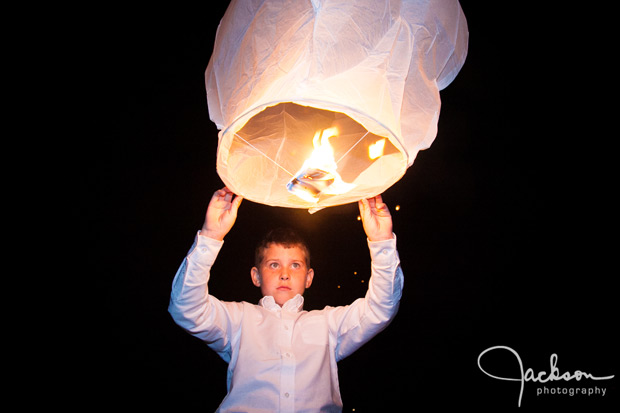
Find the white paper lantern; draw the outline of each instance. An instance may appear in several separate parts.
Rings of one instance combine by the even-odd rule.
[[[467,52],[468,32],[466,20],[457,0],[232,0],[218,28],[213,53],[205,74],[210,117],[220,130],[217,158],[217,170],[224,183],[234,192],[252,201],[274,206],[316,209],[352,202],[381,193],[401,178],[413,163],[418,151],[429,147],[436,136],[440,105],[439,91],[452,82],[464,63]]]

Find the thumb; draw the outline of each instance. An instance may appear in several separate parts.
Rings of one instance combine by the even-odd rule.
[[[358,203],[361,216],[362,215],[369,210],[369,203],[367,199],[365,198],[362,199],[358,201],[360,202]]]
[[[231,210],[235,212],[236,213],[239,208],[240,205],[243,200],[243,197],[239,196],[236,196],[234,200],[232,201]]]

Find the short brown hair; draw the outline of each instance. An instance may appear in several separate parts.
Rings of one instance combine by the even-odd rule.
[[[310,252],[306,242],[296,231],[291,228],[277,228],[268,232],[263,238],[257,246],[255,252],[255,265],[258,269],[264,258],[264,251],[272,244],[280,245],[286,248],[299,247],[304,252],[306,265],[309,270],[310,266]]]

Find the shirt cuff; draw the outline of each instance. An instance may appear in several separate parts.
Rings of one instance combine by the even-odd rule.
[[[201,230],[198,230],[197,234],[197,238],[198,240],[202,240],[202,242],[209,242],[213,245],[219,244],[221,248],[221,245],[225,242],[222,240],[217,240],[201,234]]]
[[[399,260],[397,253],[396,244],[397,241],[396,236],[393,232],[393,238],[388,240],[376,241],[372,241],[368,240],[368,244],[372,261],[376,266],[383,267],[387,267],[392,265],[396,262],[397,264]]]
[[[199,261],[204,264],[212,265],[216,258],[224,243],[224,241],[217,240],[201,235],[201,231],[198,231],[194,244],[188,255],[188,259],[191,255],[191,259]]]

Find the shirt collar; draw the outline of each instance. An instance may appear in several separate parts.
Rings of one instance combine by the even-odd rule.
[[[265,296],[259,301],[259,305],[271,311],[276,311],[282,309],[291,312],[299,312],[303,309],[304,299],[299,293],[296,296],[290,299],[281,307],[277,304],[272,296]]]

